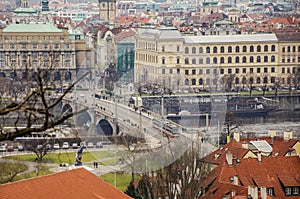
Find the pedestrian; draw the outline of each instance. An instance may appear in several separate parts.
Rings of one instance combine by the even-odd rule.
[[[96,166],[96,162],[94,160],[94,169]]]
[[[98,162],[95,162],[95,165],[97,169],[98,167]]]

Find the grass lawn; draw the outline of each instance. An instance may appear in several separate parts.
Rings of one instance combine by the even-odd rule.
[[[14,180],[15,181],[21,180],[23,179],[32,178],[37,176],[42,176],[47,175],[52,173],[49,169],[49,167],[41,165],[39,165],[37,166],[38,170],[38,175],[37,175],[36,171],[23,174],[17,176]]]
[[[116,173],[116,185],[117,189],[118,189],[124,192],[129,184],[131,180],[131,174],[128,174]],[[107,182],[113,186],[114,186],[114,179],[115,173],[109,173],[99,177],[103,179],[103,180]],[[137,175],[135,175],[135,179],[137,179],[140,177]]]
[[[58,163],[56,164],[63,163],[74,164],[75,162],[75,157],[76,153],[74,152],[60,152],[56,153],[50,153],[46,155],[43,159],[43,162],[46,163]],[[114,151],[95,151],[91,152],[84,152],[82,156],[82,160],[83,162],[87,162],[97,160],[104,158],[108,158],[110,157],[114,158]],[[28,161],[32,162],[35,160],[36,156],[35,154],[27,154],[23,155],[16,155],[4,157],[6,158],[15,159],[23,161]]]

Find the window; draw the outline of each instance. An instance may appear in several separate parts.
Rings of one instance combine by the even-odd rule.
[[[189,74],[189,70],[185,70],[185,75],[188,75]]]
[[[275,77],[271,77],[271,83],[275,83]]]
[[[199,80],[199,85],[203,85],[203,79],[201,77]]]
[[[285,194],[287,195],[291,195],[291,188],[290,187],[286,187],[285,190]]]
[[[199,64],[203,64],[203,58],[199,58]]]
[[[232,58],[230,57],[228,57],[228,63],[232,63]]]
[[[189,84],[189,80],[187,78],[185,81],[185,85],[188,86]]]
[[[162,52],[166,51],[165,50],[165,46],[162,46]]]
[[[180,74],[180,69],[177,69],[177,74]]]
[[[271,62],[275,62],[275,56],[273,54],[271,57]]]
[[[199,53],[203,53],[203,48],[201,47],[199,47]]]
[[[246,63],[247,59],[245,55],[242,59],[242,62],[245,63]]]
[[[185,54],[189,54],[189,48],[187,46],[185,49]]]
[[[261,71],[261,69],[259,68],[257,68],[257,73],[260,73]]]
[[[220,74],[224,74],[224,69],[220,69]]]
[[[252,63],[254,62],[254,57],[252,56],[251,55],[249,60],[251,64]]]
[[[282,61],[281,59],[282,63],[285,63],[285,57],[282,57]]]
[[[290,68],[287,68],[287,73],[290,73]]]
[[[189,59],[187,58],[185,58],[185,64],[189,64]]]
[[[264,73],[268,73],[268,68],[266,66],[264,69]]]
[[[235,63],[239,63],[239,57],[235,57]]]
[[[206,59],[206,64],[210,64],[210,58],[208,56]]]
[[[206,74],[210,74],[210,69],[206,69]]]
[[[162,58],[162,64],[165,64],[165,58]]]
[[[268,52],[268,45],[264,45],[264,52]]]
[[[195,54],[196,52],[196,48],[194,47],[192,47],[192,54]]]
[[[259,44],[257,47],[257,52],[261,52],[261,46]]]
[[[247,72],[246,68],[241,69],[244,71],[241,71],[245,74]]]
[[[213,49],[213,53],[217,53],[217,48],[216,45]]]
[[[291,50],[290,46],[287,47],[287,52],[290,52]]]
[[[210,53],[210,47],[207,47],[206,49],[206,53]]]
[[[177,64],[180,64],[180,58],[177,58],[176,61]]]
[[[239,78],[236,78],[235,80],[235,84],[239,84]]]
[[[213,59],[213,63],[216,64],[217,62],[217,57],[214,57]]]
[[[261,81],[260,77],[257,77],[256,82],[258,84],[262,83],[261,82]]]
[[[250,52],[254,52],[254,46],[250,46]]]
[[[192,59],[192,64],[196,64],[196,59]]]
[[[282,47],[282,52],[285,53],[285,47]]]
[[[228,74],[232,74],[232,69],[230,67],[228,70]]]
[[[299,187],[293,187],[293,195],[298,195],[299,193]]]
[[[274,189],[272,188],[267,188],[267,194],[273,196],[274,194]]]
[[[194,75],[196,74],[196,70],[194,68],[192,71],[193,76]]]
[[[272,73],[276,72],[275,71],[275,67],[272,67],[271,70]]]
[[[224,63],[224,57],[221,57],[220,59],[220,63]],[[216,59],[217,59],[217,58],[216,57]]]
[[[239,70],[240,72],[239,68],[236,68],[235,71],[236,74],[239,74]]]
[[[13,49],[15,48],[15,44],[10,44],[10,48]]]
[[[247,47],[245,46],[243,46],[243,52],[247,52]]]
[[[3,44],[0,44],[0,49],[3,49]]]
[[[253,73],[254,69],[252,68],[250,68],[250,73]]]
[[[275,45],[272,45],[271,47],[271,51],[274,52],[275,50]]]
[[[268,56],[264,56],[264,62],[268,62]]]
[[[236,46],[235,51],[238,53],[240,50],[239,46]]]
[[[263,79],[263,83],[266,84],[268,83],[268,77],[264,77]]]
[[[257,62],[261,62],[261,57],[259,56],[257,56]]]
[[[165,74],[165,69],[162,69],[162,74]]]
[[[192,85],[196,85],[196,79],[192,79]]]
[[[199,74],[202,75],[203,75],[203,70],[201,69],[199,69]]]
[[[44,44],[44,49],[48,49],[48,44]]]
[[[210,85],[210,79],[208,77],[206,80],[206,84],[209,85]]]
[[[173,74],[173,69],[169,69],[169,73],[172,74]]]
[[[22,49],[26,49],[27,45],[26,44],[22,44],[22,48],[21,46]]]
[[[37,44],[32,44],[33,49],[37,49]]]
[[[292,52],[296,52],[296,46],[293,46],[292,48]]]
[[[285,68],[282,68],[282,73],[285,73]]]
[[[222,53],[224,53],[224,46],[221,46],[220,51]]]
[[[228,48],[228,53],[232,53],[232,47],[230,45]]]
[[[180,46],[177,46],[177,52],[181,51],[180,50]]]

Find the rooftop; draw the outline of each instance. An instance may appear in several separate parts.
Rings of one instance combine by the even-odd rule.
[[[5,28],[4,28],[2,32],[5,33],[18,33],[16,32],[25,33],[34,33],[32,32],[39,33],[43,32],[52,33],[60,33],[63,31],[54,26],[49,24],[12,24],[10,25],[9,25]]]

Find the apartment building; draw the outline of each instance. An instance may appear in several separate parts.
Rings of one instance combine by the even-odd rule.
[[[47,70],[51,69],[53,73],[49,76],[50,80],[59,81],[72,81],[76,74],[76,69],[89,67],[92,63],[87,59],[87,55],[91,49],[88,49],[82,33],[72,32],[66,29],[61,29],[49,24],[11,24],[0,31],[0,76],[21,80],[25,80],[28,78],[28,74],[34,76],[34,71],[39,68]],[[28,72],[33,71],[32,74]]]
[[[299,33],[293,33],[296,34],[288,39],[283,36],[278,36],[275,34],[256,34],[226,35],[214,35],[184,36],[179,33],[177,29],[171,28],[163,28],[159,29],[142,29],[138,31],[136,39],[135,74],[135,84],[140,85],[148,83],[157,83],[173,89],[185,90],[188,89],[195,89],[214,88],[218,90],[222,87],[227,90],[235,88],[266,87],[274,87],[280,78],[280,86],[286,85],[290,82],[287,77],[282,77],[283,70],[289,70],[290,73],[298,71],[300,60],[300,46]],[[288,60],[285,63],[283,57]],[[287,50],[284,52],[284,45]]]

